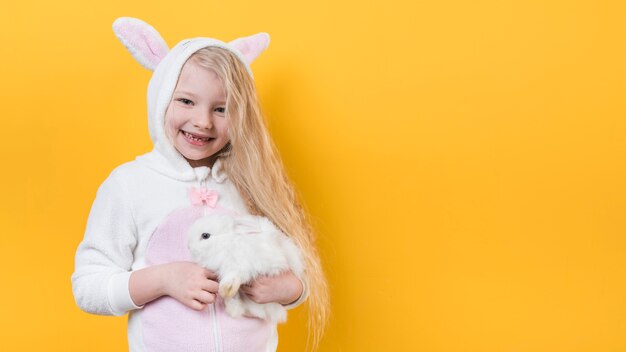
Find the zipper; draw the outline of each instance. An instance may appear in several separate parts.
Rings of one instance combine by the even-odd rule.
[[[217,317],[215,305],[217,304],[217,295],[215,301],[210,306],[210,313],[212,326],[212,330],[214,341],[214,352],[222,352],[221,343],[219,338]],[[203,190],[207,190],[207,180],[211,174],[212,169],[207,167],[206,169],[194,169],[198,183],[199,188]],[[203,204],[203,215],[207,216],[209,205],[204,206]]]
[[[220,352],[221,350],[220,346],[221,344],[219,340],[219,335],[217,331],[217,320],[215,307],[215,303],[214,303],[210,305],[211,313],[211,318],[213,326],[213,331],[214,345],[214,351],[216,352]]]

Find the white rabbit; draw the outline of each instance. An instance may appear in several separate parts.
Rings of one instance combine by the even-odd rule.
[[[287,313],[285,308],[279,303],[260,304],[253,301],[244,293],[239,290],[240,286],[261,275],[273,276],[290,269],[297,277],[302,277],[303,263],[298,248],[292,240],[284,234],[268,219],[264,217],[248,215],[235,217],[224,214],[211,214],[198,219],[191,226],[187,234],[188,246],[194,260],[200,265],[216,273],[220,281],[219,293],[224,300],[226,312],[234,317],[246,315],[281,323],[286,321]]]

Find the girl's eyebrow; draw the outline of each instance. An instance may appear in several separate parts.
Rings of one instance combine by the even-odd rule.
[[[175,91],[175,93],[184,94],[189,95],[193,97],[197,97],[196,95],[190,92],[184,91],[178,90],[180,91]]]
[[[198,96],[193,93],[185,91],[179,90],[177,91],[175,91],[174,94],[184,94],[189,95],[195,98]],[[226,104],[226,102],[225,100],[221,100],[216,103],[222,105]]]

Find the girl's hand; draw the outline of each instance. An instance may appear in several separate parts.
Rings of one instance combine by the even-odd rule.
[[[286,271],[276,276],[261,276],[250,282],[241,286],[241,291],[248,295],[250,299],[257,303],[263,304],[264,303],[276,302],[285,305],[289,304],[297,300],[302,293],[303,289],[301,281],[290,271]]]
[[[164,264],[163,283],[165,294],[170,296],[187,306],[196,310],[202,310],[209,304],[214,303],[219,286],[215,273],[196,264],[191,262],[171,262],[173,263]]]

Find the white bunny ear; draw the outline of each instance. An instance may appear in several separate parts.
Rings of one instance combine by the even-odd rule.
[[[246,61],[248,65],[260,55],[268,46],[270,41],[270,36],[266,33],[262,32],[251,36],[239,38],[232,41],[228,43],[236,48],[243,54]]]
[[[142,66],[153,72],[159,62],[163,59],[170,50],[166,43],[159,33],[151,26],[145,22],[136,18],[128,17],[119,17],[113,23],[113,30],[118,38],[131,54]]]
[[[235,228],[237,233],[259,233],[260,229],[258,219],[258,217],[253,215],[243,215],[235,217]]]

